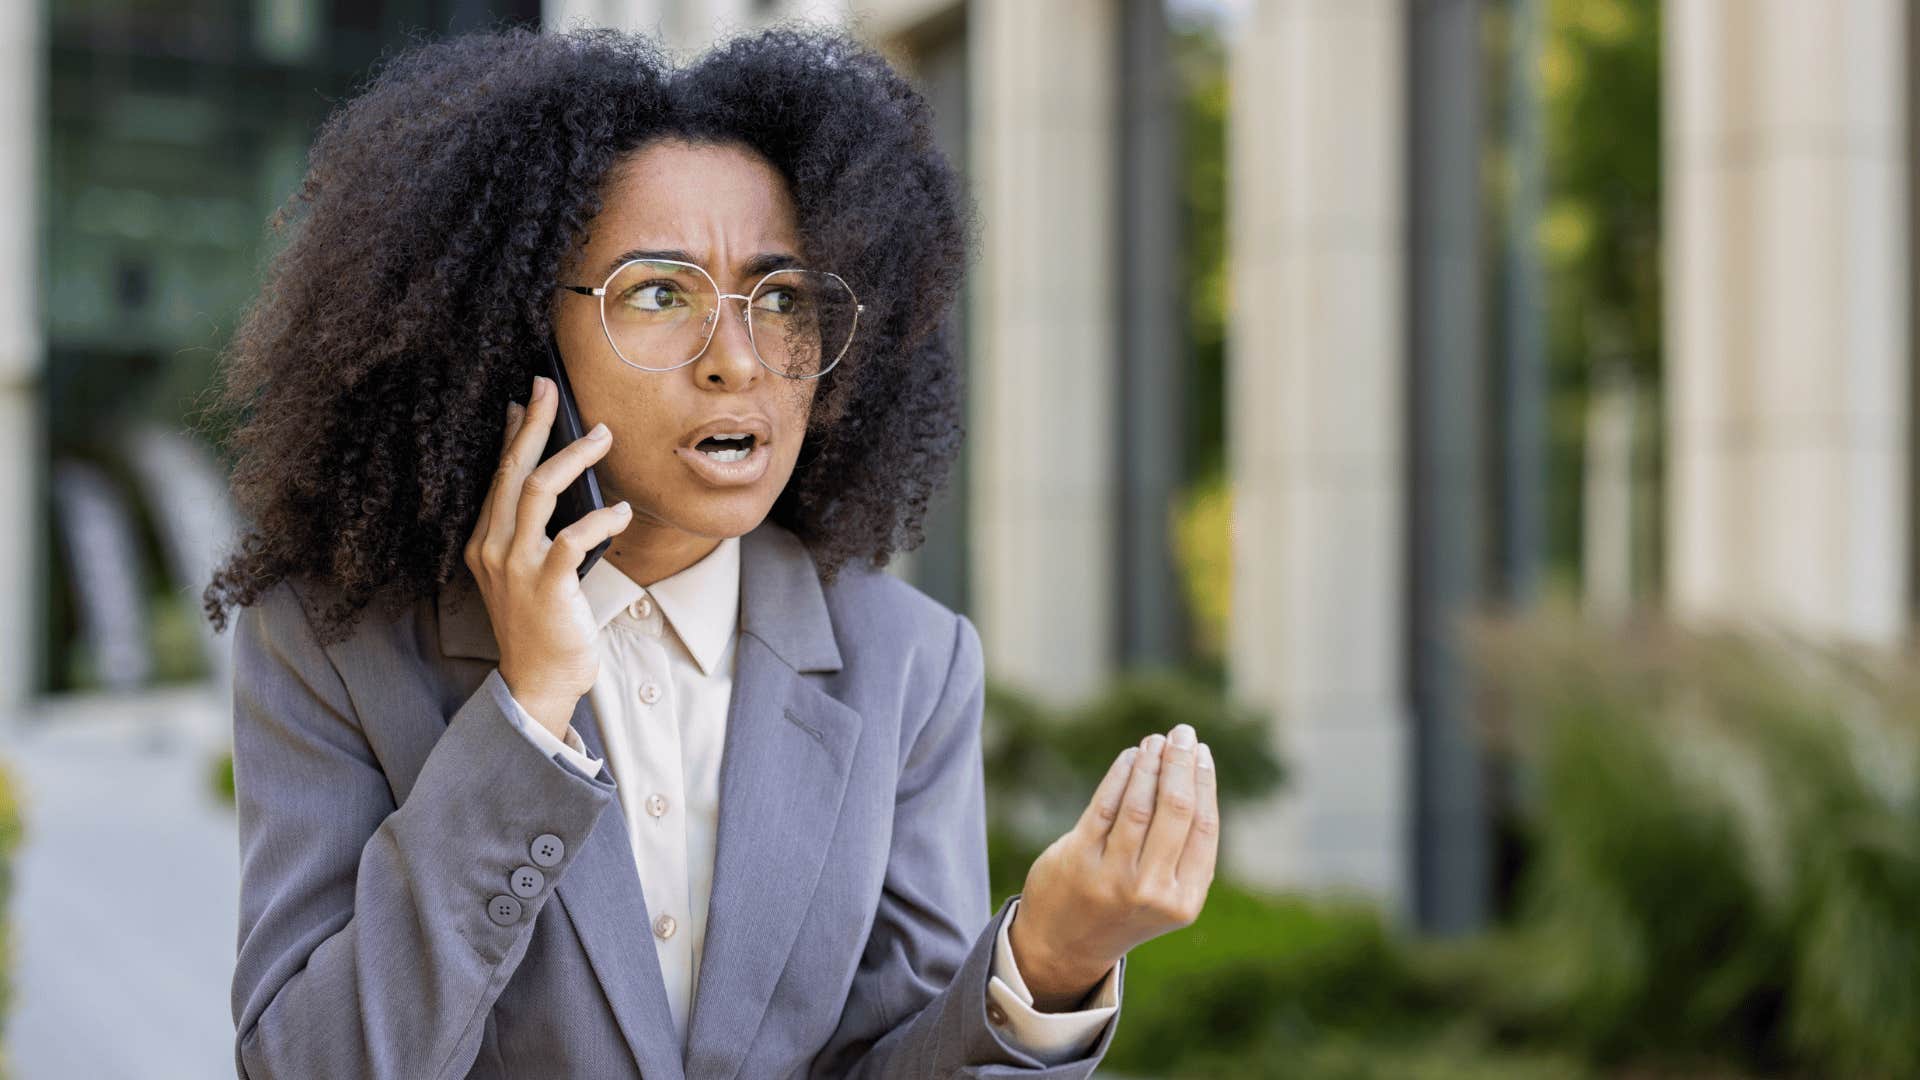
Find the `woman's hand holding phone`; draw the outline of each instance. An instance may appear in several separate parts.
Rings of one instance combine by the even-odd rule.
[[[1213,758],[1190,725],[1181,723],[1166,736],[1154,734],[1118,755],[1076,825],[1038,857],[1027,875],[1019,909],[1008,932],[1018,969],[1042,1011],[1071,1009],[1133,945],[1191,924],[1201,911],[1214,874],[1220,821]]]
[[[559,493],[610,449],[611,436],[603,424],[541,462],[557,409],[558,394],[552,380],[537,375],[527,408],[510,402],[500,462],[463,555],[484,599],[500,650],[499,670],[513,698],[556,737],[565,738],[575,706],[597,678],[599,664],[592,611],[579,585],[577,569],[588,550],[626,528],[632,516],[626,501],[588,513],[549,539],[546,529]]]

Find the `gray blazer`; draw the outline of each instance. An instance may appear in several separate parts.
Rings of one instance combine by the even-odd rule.
[[[741,629],[722,765],[716,860],[708,924],[684,1055],[671,1022],[642,891],[610,771],[590,778],[528,741],[505,716],[493,629],[470,575],[389,621],[370,608],[347,641],[321,647],[306,615],[328,601],[313,581],[284,581],[235,618],[234,761],[242,868],[237,962],[231,987],[239,1076],[256,1080],[532,1078],[1087,1077],[1111,1043],[1117,1014],[1086,1057],[1047,1069],[990,1025],[984,1002],[992,947],[1008,903],[989,916],[980,731],[984,665],[973,625],[896,578],[855,564],[824,587],[803,544],[769,521],[741,540]],[[591,754],[606,755],[589,697],[582,697],[572,721]],[[541,868],[538,886],[515,898],[508,876],[527,864]]]

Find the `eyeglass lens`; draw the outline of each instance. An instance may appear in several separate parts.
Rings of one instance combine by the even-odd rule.
[[[618,269],[601,300],[609,340],[625,362],[650,371],[678,368],[701,353],[712,336],[721,302],[712,281],[697,267],[678,262],[635,261]],[[800,379],[821,374],[845,352],[854,331],[856,308],[853,292],[834,274],[786,268],[761,279],[748,300],[746,317],[752,346],[762,363],[777,373]]]

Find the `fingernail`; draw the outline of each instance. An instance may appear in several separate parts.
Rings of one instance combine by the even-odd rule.
[[[507,408],[507,413],[509,421],[516,422],[521,419],[524,412],[524,407],[517,402],[509,401]]]
[[[1129,766],[1138,752],[1138,747],[1130,746],[1121,752],[1120,757],[1121,764]]]
[[[597,441],[608,437],[608,430],[604,422],[599,422],[588,432],[588,437]]]
[[[615,505],[615,509],[622,515],[628,514],[632,511],[627,500],[623,500]]]
[[[1200,743],[1198,747],[1198,763],[1200,768],[1212,770],[1214,766],[1213,760],[1209,746],[1204,743]]]
[[[543,376],[536,376],[532,395],[534,400],[539,400],[544,398],[550,385],[550,380]]]
[[[1144,752],[1150,756],[1159,756],[1162,751],[1165,740],[1163,735],[1156,733],[1149,736],[1142,748]]]
[[[1170,740],[1176,748],[1188,749],[1193,747],[1196,741],[1195,730],[1191,725],[1183,722],[1176,725],[1172,731]]]

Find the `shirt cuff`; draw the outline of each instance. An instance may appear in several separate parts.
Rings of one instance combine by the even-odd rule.
[[[1006,1017],[1002,1033],[1007,1040],[1051,1067],[1085,1056],[1097,1042],[1102,1030],[1117,1010],[1117,963],[1088,998],[1089,1008],[1067,1012],[1043,1012],[1033,1007],[1033,996],[1016,967],[1008,933],[1021,901],[1016,897],[1002,922],[995,943],[987,989],[988,1001],[997,1004]]]
[[[495,669],[488,678],[500,681],[499,694],[511,707],[507,712],[508,717],[519,731],[550,757],[558,752],[589,778],[598,776],[603,762],[588,754],[576,731],[569,725],[565,741],[554,736],[549,730],[530,715],[510,693]]]

